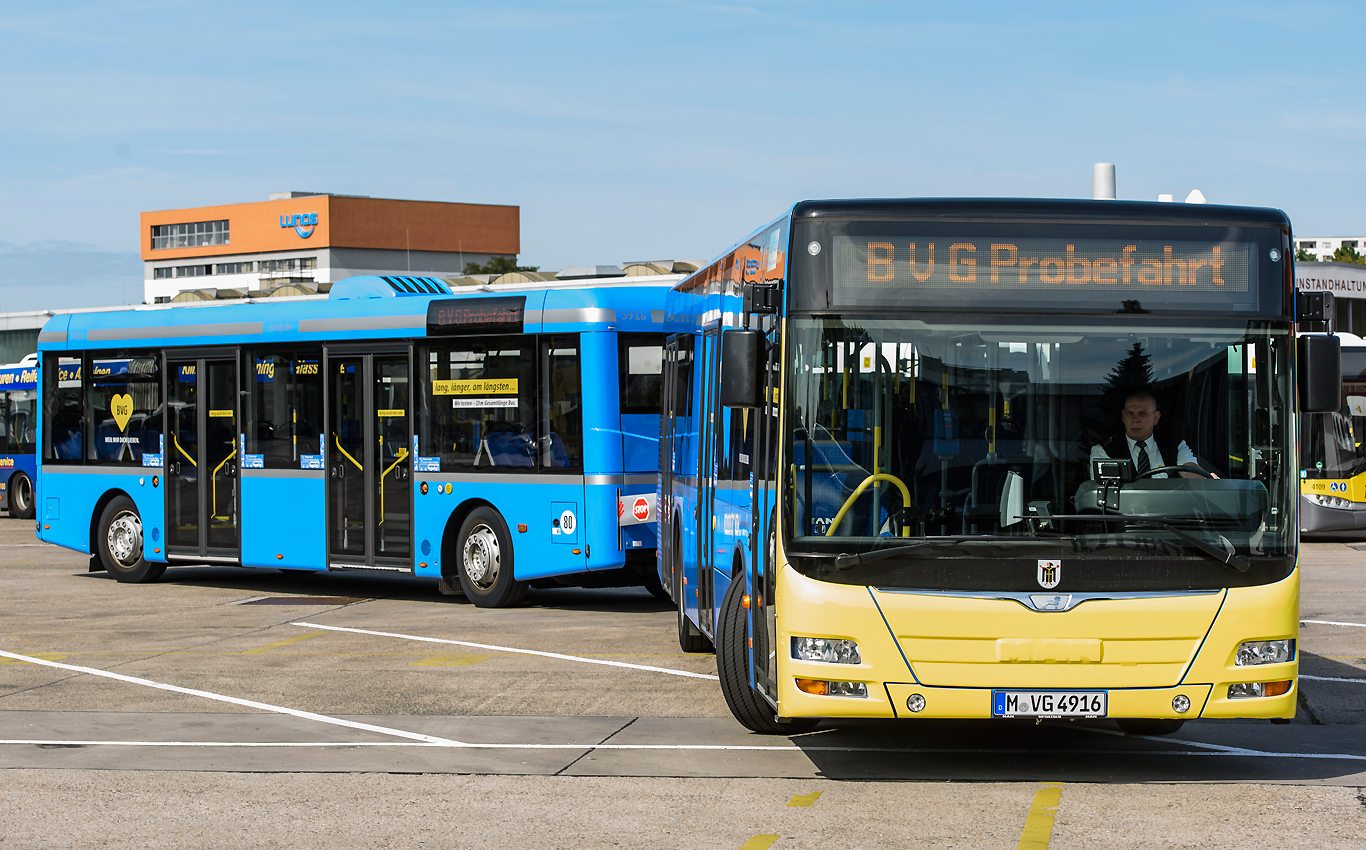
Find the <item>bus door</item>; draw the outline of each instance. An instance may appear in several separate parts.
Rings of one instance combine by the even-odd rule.
[[[779,481],[778,453],[779,445],[779,408],[778,399],[780,346],[775,331],[770,330],[762,393],[763,403],[754,411],[753,440],[753,479],[751,495],[751,626],[754,681],[760,691],[776,700],[776,620],[774,602],[776,591],[777,493]]]
[[[684,571],[684,554],[681,540],[675,540],[674,529],[679,520],[673,514],[676,496],[676,477],[688,480],[686,441],[689,423],[695,421],[692,416],[692,362],[694,337],[691,333],[674,335],[666,341],[664,357],[666,364],[674,364],[664,370],[662,392],[665,403],[661,412],[660,477],[661,489],[657,511],[659,525],[658,543],[664,556],[662,561],[667,573],[663,579],[678,603],[682,602],[681,577]]]
[[[239,558],[238,501],[238,365],[235,357],[168,358],[166,474],[167,556],[237,563]]]
[[[716,435],[723,430],[723,419],[719,407],[719,383],[717,371],[719,356],[720,328],[704,332],[702,366],[704,370],[701,398],[701,426],[697,431],[706,438],[699,440],[697,567],[698,574],[697,589],[698,619],[702,631],[709,636],[714,635],[713,572],[717,523],[716,506],[716,494],[718,461],[717,448],[719,439]]]
[[[325,456],[328,470],[327,498],[329,567],[333,569],[364,569],[412,572],[412,539],[410,354],[407,349],[371,354],[351,353],[344,349],[328,348],[327,424]]]

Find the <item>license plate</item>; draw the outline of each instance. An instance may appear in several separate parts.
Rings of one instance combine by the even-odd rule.
[[[1047,691],[993,690],[993,715],[997,717],[1024,717],[1057,718],[1070,717],[1101,718],[1107,715],[1108,701],[1106,691]]]

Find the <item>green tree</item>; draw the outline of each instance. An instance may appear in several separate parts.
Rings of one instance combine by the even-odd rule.
[[[1154,377],[1151,366],[1151,357],[1144,351],[1141,343],[1135,342],[1129,352],[1106,376],[1104,392],[1109,398],[1121,405],[1129,393],[1141,389],[1149,389]]]
[[[1355,248],[1346,246],[1341,246],[1334,251],[1332,259],[1334,262],[1366,265],[1366,258],[1357,252]]]
[[[467,275],[482,274],[502,274],[517,271],[532,272],[538,271],[538,266],[518,266],[514,257],[495,256],[487,263],[467,263],[463,273]]]
[[[1318,261],[1317,255],[1305,248],[1301,247],[1296,250],[1295,257],[1295,262],[1314,262]]]

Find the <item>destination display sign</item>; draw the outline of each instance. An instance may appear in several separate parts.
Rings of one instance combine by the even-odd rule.
[[[426,322],[428,334],[434,336],[479,333],[521,333],[523,328],[525,296],[504,296],[484,298],[470,298],[450,300],[435,300],[429,303]]]
[[[1271,228],[1035,222],[960,223],[880,220],[811,222],[793,232],[799,248],[794,259],[792,307],[799,310],[861,308],[918,311],[1205,313],[1253,313],[1279,310],[1284,282],[1283,234]]]
[[[1110,239],[972,238],[891,239],[880,237],[839,236],[836,241],[836,284],[842,287],[931,289],[1016,290],[1132,290],[1139,299],[1145,290],[1180,287],[1195,291],[1246,293],[1252,282],[1250,243],[1220,243]]]

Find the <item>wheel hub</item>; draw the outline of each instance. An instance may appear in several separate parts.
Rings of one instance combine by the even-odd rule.
[[[132,567],[142,559],[143,539],[140,519],[135,513],[125,512],[119,514],[110,524],[107,536],[108,551],[119,564],[126,567]]]
[[[490,527],[481,524],[471,531],[465,542],[463,549],[463,564],[467,578],[474,584],[482,589],[487,589],[496,583],[500,569],[501,553],[497,536]]]

